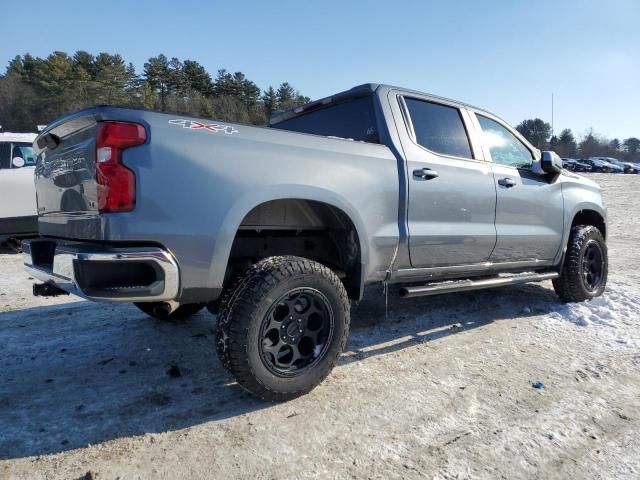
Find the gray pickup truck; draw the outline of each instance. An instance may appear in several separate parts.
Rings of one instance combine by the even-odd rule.
[[[562,301],[582,301],[603,294],[607,276],[606,215],[598,185],[563,169],[561,161],[553,152],[539,152],[497,116],[466,104],[393,86],[366,84],[274,116],[266,128],[123,108],[97,107],[74,113],[53,123],[33,142],[38,156],[35,173],[40,238],[24,243],[25,266],[43,284],[34,284],[34,294],[53,295],[70,292],[94,301],[131,302],[151,317],[166,319],[184,318],[206,307],[217,315],[217,350],[222,363],[245,389],[262,398],[281,401],[308,392],[329,374],[345,344],[350,320],[350,301],[362,298],[364,285],[380,282],[399,288],[400,296],[412,297],[551,279]]]

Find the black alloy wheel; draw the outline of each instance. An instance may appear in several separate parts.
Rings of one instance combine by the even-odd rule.
[[[602,282],[605,263],[604,256],[601,245],[596,240],[590,240],[584,248],[583,259],[583,263],[582,267],[585,286],[592,291],[596,291]]]
[[[276,301],[264,317],[261,329],[261,342],[260,349],[261,357],[266,367],[275,374],[287,376],[300,374],[314,363],[317,359],[322,357],[330,341],[334,328],[334,316],[328,299],[318,290],[303,287],[292,289]]]

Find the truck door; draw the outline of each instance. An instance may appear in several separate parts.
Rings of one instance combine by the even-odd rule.
[[[473,148],[468,135],[468,112],[451,103],[438,99],[411,95],[398,97],[405,118],[404,131],[399,132],[408,167],[408,223],[410,260],[413,267],[440,267],[475,264],[487,261],[496,243],[495,216],[496,193],[490,166],[483,158],[479,147]]]
[[[6,224],[22,217],[37,217],[34,181],[34,167],[28,165],[33,165],[35,161],[35,154],[29,144],[20,144],[5,142],[0,142],[0,221]]]
[[[490,159],[497,193],[496,218],[497,243],[490,260],[495,263],[521,261],[548,261],[554,259],[562,243],[564,223],[562,188],[560,183],[549,176],[533,172],[534,152],[512,130],[498,119],[476,111],[477,126],[480,130],[486,159]]]

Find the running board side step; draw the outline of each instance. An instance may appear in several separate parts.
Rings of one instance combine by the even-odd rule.
[[[559,276],[558,272],[546,272],[542,273],[531,273],[506,276],[498,276],[487,279],[475,280],[469,279],[456,281],[436,282],[422,286],[401,287],[399,291],[400,296],[404,298],[409,298],[421,296],[427,296],[446,293],[475,290],[524,283],[535,282],[558,278]]]

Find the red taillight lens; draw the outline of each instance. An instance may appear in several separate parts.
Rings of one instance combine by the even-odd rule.
[[[133,210],[135,206],[135,175],[132,171],[122,164],[121,154],[124,149],[142,144],[146,141],[146,131],[142,125],[131,123],[106,121],[98,123],[98,128],[96,144],[96,175],[98,199],[98,210],[103,213],[112,212],[124,212]]]

